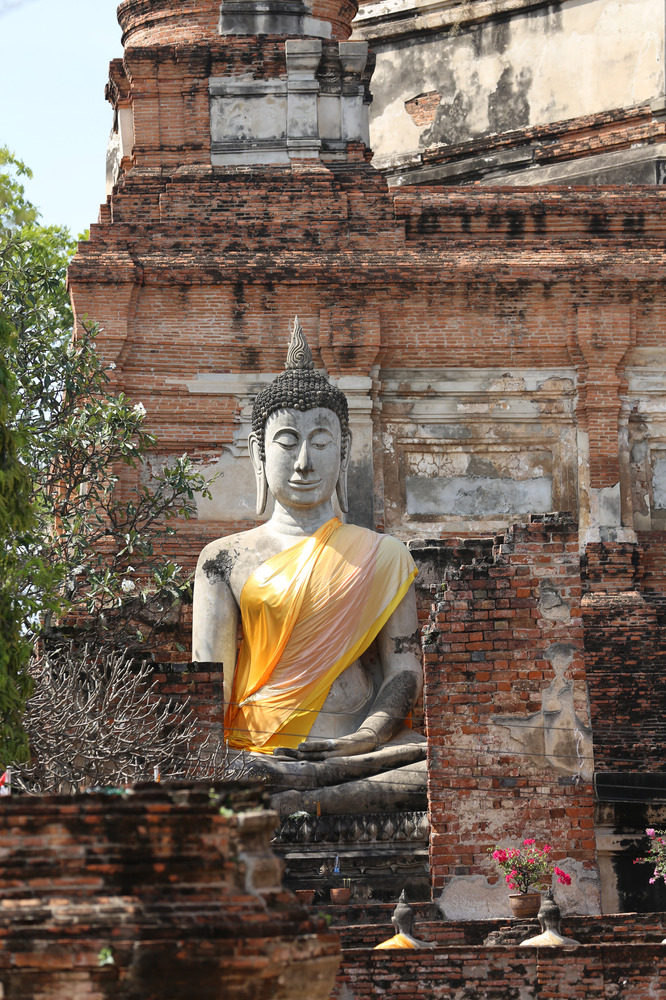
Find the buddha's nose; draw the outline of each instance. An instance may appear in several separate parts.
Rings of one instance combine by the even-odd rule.
[[[298,453],[295,464],[295,470],[302,473],[309,471],[312,467],[311,460],[310,449],[307,441],[304,441],[301,446]]]

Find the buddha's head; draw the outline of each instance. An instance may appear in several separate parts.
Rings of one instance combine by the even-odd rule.
[[[414,920],[414,911],[408,901],[405,889],[403,889],[396,907],[392,916],[391,921],[397,934],[403,934],[412,937]]]
[[[351,441],[346,397],[325,375],[315,372],[312,356],[297,317],[294,324],[285,370],[258,395],[254,403],[249,448],[257,483],[257,514],[264,513],[269,489],[278,502],[288,507],[305,508],[314,507],[329,500],[335,491],[343,513],[348,510],[346,478]]]

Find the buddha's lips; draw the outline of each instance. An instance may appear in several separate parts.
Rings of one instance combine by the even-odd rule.
[[[321,479],[311,481],[309,480],[304,481],[302,480],[294,481],[290,480],[288,484],[292,487],[299,488],[311,489],[321,484]]]

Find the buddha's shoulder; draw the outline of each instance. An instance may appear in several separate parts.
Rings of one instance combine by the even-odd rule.
[[[411,560],[411,556],[405,544],[397,538],[391,535],[380,533],[368,528],[357,525],[349,524],[344,524],[341,529],[350,533],[350,541],[353,534],[358,539],[363,538],[369,542],[378,541],[383,552],[388,555],[396,557],[405,558]]]
[[[209,543],[201,550],[198,562],[198,571],[202,571],[209,579],[216,578],[224,580],[228,582],[232,572],[239,562],[243,562],[250,556],[254,557],[256,553],[257,543],[261,539],[260,527],[224,536]]]

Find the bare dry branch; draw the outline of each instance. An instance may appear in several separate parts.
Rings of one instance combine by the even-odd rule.
[[[229,774],[229,753],[225,745],[211,733],[203,741],[201,728],[188,702],[177,704],[160,697],[158,688],[151,679],[151,669],[145,662],[139,665],[126,654],[103,651],[93,654],[86,648],[48,654],[32,663],[31,669],[36,685],[35,694],[28,701],[24,723],[30,742],[33,761],[28,765],[14,765],[13,781],[16,788],[29,793],[73,793],[94,787],[117,786],[153,779],[155,767],[159,768],[161,780],[201,779],[222,780]]]

